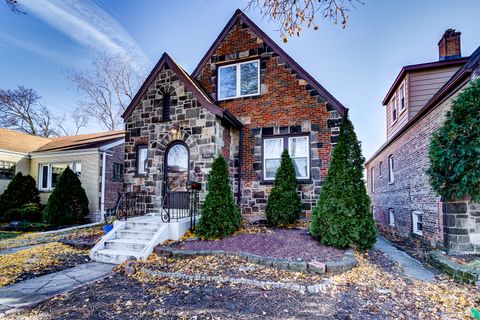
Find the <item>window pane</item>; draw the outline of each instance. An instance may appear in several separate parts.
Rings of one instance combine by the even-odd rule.
[[[258,61],[242,64],[240,66],[241,90],[240,95],[247,95],[254,94],[258,93]]]
[[[297,137],[293,138],[289,138],[289,152],[291,157],[308,157],[308,141],[307,137]]]
[[[47,166],[42,166],[42,179],[41,188],[43,189],[47,189],[48,187],[48,166],[46,165]]]
[[[168,150],[167,161],[167,165],[168,187],[170,191],[187,191],[188,173],[188,150],[184,145],[180,144],[176,144]]]
[[[222,99],[236,96],[236,70],[237,66],[230,66],[226,67],[219,68],[219,98]]]
[[[264,157],[265,159],[280,158],[283,151],[283,138],[279,139],[265,139],[264,142]]]
[[[147,156],[147,150],[146,146],[140,146],[142,147],[138,147],[138,155],[137,168],[137,172],[140,174],[145,174],[147,170],[147,165],[148,161]]]
[[[266,160],[265,163],[265,178],[268,179],[274,179],[275,177],[276,172],[280,165],[280,159],[276,159],[272,160]]]
[[[308,159],[306,158],[296,158],[291,160],[293,162],[297,178],[308,178],[308,165],[307,163]]]

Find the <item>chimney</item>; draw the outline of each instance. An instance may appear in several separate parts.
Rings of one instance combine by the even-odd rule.
[[[461,57],[461,50],[460,37],[461,33],[457,32],[453,29],[447,29],[444,34],[440,40],[438,44],[439,50],[439,60],[442,61],[459,58]]]

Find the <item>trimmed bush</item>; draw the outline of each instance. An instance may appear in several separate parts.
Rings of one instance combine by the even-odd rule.
[[[17,216],[18,212],[18,209],[27,204],[40,205],[40,200],[39,191],[38,191],[35,180],[29,175],[24,175],[20,172],[18,172],[9,184],[4,192],[0,196],[0,219],[7,222],[14,220],[22,220],[21,216]]]
[[[40,204],[34,203],[28,203],[23,205],[19,208],[10,209],[5,212],[5,221],[19,221],[38,222],[42,222],[42,209]]]
[[[354,245],[360,250],[367,250],[373,247],[376,240],[376,232],[374,220],[370,210],[370,200],[368,196],[363,178],[363,172],[365,160],[361,153],[361,147],[355,133],[351,121],[345,116],[341,126],[338,142],[333,151],[330,165],[327,177],[321,191],[318,202],[312,213],[311,234],[325,244],[343,248]]]
[[[195,233],[200,239],[212,239],[223,238],[231,234],[238,229],[241,223],[241,215],[238,207],[234,200],[230,184],[228,172],[228,166],[226,160],[220,155],[213,162],[211,171],[208,178],[208,190],[204,205],[203,204],[200,220],[196,226]]]
[[[437,194],[444,197],[446,201],[455,200],[460,200],[469,195],[473,202],[480,202],[480,124],[480,79],[472,82],[453,102],[451,110],[447,112],[444,124],[433,133],[429,149],[430,167],[426,172],[429,177],[430,184]]]
[[[297,220],[301,212],[301,200],[297,190],[297,184],[295,170],[291,159],[287,150],[284,150],[281,157],[281,163],[275,175],[275,184],[269,196],[266,211],[266,216],[269,224],[276,226],[281,226],[293,223]]]
[[[89,213],[88,205],[89,203],[88,199],[79,179],[73,171],[68,166],[62,174],[55,188],[50,196],[46,207],[43,213],[44,218],[47,223],[57,225],[66,225],[81,224],[86,222],[86,217]]]

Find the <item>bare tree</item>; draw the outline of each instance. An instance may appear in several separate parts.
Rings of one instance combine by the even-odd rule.
[[[88,123],[89,117],[79,108],[75,108],[71,113],[65,113],[61,116],[55,118],[55,122],[57,129],[58,133],[65,136],[78,135],[81,128],[86,127]]]
[[[19,0],[5,0],[6,3],[9,9],[13,12],[17,14],[26,14],[26,12],[22,10],[20,10],[19,5],[20,5],[18,1]]]
[[[135,91],[140,82],[140,76],[131,65],[132,60],[119,55],[112,55],[104,53],[94,55],[93,64],[93,69],[84,71],[76,70],[72,72],[68,76],[75,86],[79,95],[78,103],[84,114],[95,119],[104,126],[107,130],[112,131],[122,128],[121,115],[134,97]]]
[[[308,28],[313,27],[316,31],[318,28],[316,21],[316,17],[320,14],[322,18],[326,19],[336,25],[341,21],[342,27],[345,28],[348,20],[348,13],[357,3],[364,4],[359,0],[249,0],[246,10],[259,9],[263,17],[267,17],[273,20],[278,26],[278,31],[280,31],[284,42],[288,41],[287,36],[299,36],[304,26]]]
[[[54,116],[45,106],[39,103],[40,97],[35,90],[18,85],[18,88],[13,90],[7,89],[8,90],[0,89],[0,126],[34,135],[48,137],[56,134],[54,126]]]

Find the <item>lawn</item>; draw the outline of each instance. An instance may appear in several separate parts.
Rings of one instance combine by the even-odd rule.
[[[2,231],[0,231],[0,240],[8,239],[17,237],[18,236],[22,233],[18,232]]]

